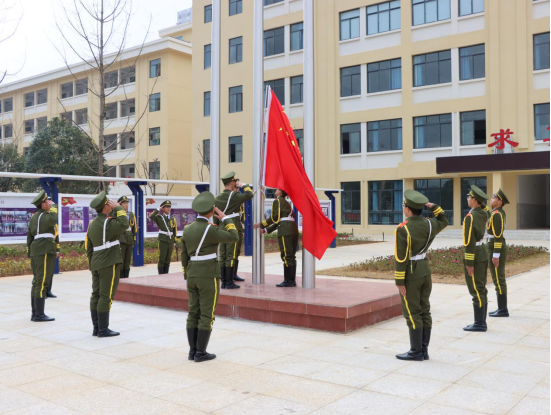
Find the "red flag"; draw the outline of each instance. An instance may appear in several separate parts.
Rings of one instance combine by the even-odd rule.
[[[289,196],[293,203],[303,216],[303,229],[302,238],[303,246],[316,258],[321,259],[326,250],[337,235],[333,227],[333,222],[326,217],[321,209],[319,201],[314,189],[304,169],[298,142],[291,127],[288,119],[280,103],[274,93],[270,89],[271,97],[269,108],[269,116],[266,140],[264,182],[266,186],[284,190]]]

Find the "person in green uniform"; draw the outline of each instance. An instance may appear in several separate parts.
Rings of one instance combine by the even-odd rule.
[[[93,335],[99,337],[111,337],[121,334],[109,329],[109,320],[110,310],[118,285],[122,261],[119,237],[126,231],[129,225],[128,217],[124,209],[117,203],[107,198],[106,191],[102,192],[94,198],[90,204],[91,208],[96,210],[98,215],[89,225],[85,240],[85,245],[89,262],[89,268],[92,273],[92,293],[90,301],[90,307],[93,326]]]
[[[486,245],[482,242],[486,228],[486,222],[488,218],[488,209],[485,205],[485,201],[488,197],[481,189],[472,184],[471,190],[467,195],[468,204],[471,209],[463,221],[463,234],[465,277],[469,292],[472,296],[474,315],[474,323],[463,328],[463,330],[468,331],[484,332],[487,331],[486,317],[487,311],[487,291],[486,287],[488,262],[488,255]]]
[[[47,290],[50,285],[54,270],[56,257],[60,251],[56,243],[56,233],[58,216],[57,207],[43,190],[33,199],[31,203],[36,206],[38,210],[32,217],[29,223],[27,235],[27,252],[30,259],[33,273],[33,278],[31,292],[31,307],[32,311],[31,320],[35,322],[54,321],[55,319],[48,316],[44,313]]]
[[[217,257],[217,250],[220,243],[236,243],[240,238],[236,227],[232,220],[216,207],[214,195],[207,191],[196,196],[192,203],[192,208],[198,215],[195,221],[184,228],[182,239],[182,270],[187,283],[189,312],[186,325],[188,341],[190,348],[188,359],[197,362],[213,360],[216,356],[207,352],[207,348],[213,327],[215,310],[220,292],[220,267]],[[209,222],[213,215],[221,225],[216,226]]]
[[[239,234],[239,240],[234,243],[221,243],[220,248],[220,264],[222,283],[222,289],[236,289],[241,288],[233,281],[243,281],[243,279],[236,276],[243,237],[243,225],[241,221],[241,206],[248,200],[253,199],[254,193],[248,184],[242,184],[235,176],[235,172],[232,171],[221,177],[225,189],[215,197],[215,205],[220,210],[234,223]],[[218,225],[218,221],[215,216],[214,223]],[[244,193],[239,192],[239,188],[243,188]]]
[[[293,216],[293,211],[291,205],[286,199],[287,194],[284,190],[278,189],[275,191],[276,198],[273,203],[270,217],[259,223],[253,225],[253,229],[260,229],[261,234],[265,232],[270,233],[277,229],[278,242],[284,267],[284,281],[276,285],[278,287],[296,287],[296,253],[299,233],[297,224]]]
[[[158,240],[159,257],[158,262],[158,274],[168,274],[172,255],[177,238],[177,222],[175,217],[171,215],[171,201],[166,199],[160,206],[160,211],[156,209],[150,215],[150,219],[156,223],[159,229]]]
[[[430,296],[432,288],[431,271],[430,264],[426,254],[437,234],[447,227],[449,222],[443,209],[439,206],[430,202],[426,196],[414,190],[409,189],[404,192],[403,210],[406,220],[399,225],[395,232],[395,282],[398,287],[401,297],[403,315],[409,328],[410,348],[408,352],[396,355],[397,359],[418,361],[429,360],[428,349],[430,341],[432,326],[432,321],[430,309]],[[424,206],[428,207],[435,218],[422,218],[421,214]]]
[[[57,296],[53,294],[52,289],[55,266],[56,261],[54,261],[49,270],[49,275],[51,275],[49,284],[47,288],[46,298],[57,298]],[[60,254],[59,232],[59,228],[57,224],[55,226],[55,230],[54,237],[55,235],[56,253],[56,258],[58,258]],[[54,212],[58,213],[57,212],[57,208],[54,207]]]
[[[490,205],[492,209],[490,219],[487,226],[488,242],[488,262],[490,267],[490,271],[495,288],[497,297],[498,309],[488,314],[491,317],[508,317],[509,315],[507,304],[507,286],[505,274],[505,267],[507,255],[507,247],[504,235],[506,224],[506,215],[503,206],[509,203],[508,199],[502,190],[500,189],[494,194],[490,200]]]
[[[126,196],[122,196],[117,201],[127,214],[129,221],[129,226],[125,232],[120,237],[120,245],[122,260],[123,262],[120,271],[120,278],[128,278],[129,276],[132,253],[136,240],[137,231],[138,231],[136,218],[133,212],[129,211],[129,201]]]

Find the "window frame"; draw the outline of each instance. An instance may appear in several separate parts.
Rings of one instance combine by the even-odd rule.
[[[203,140],[203,165],[208,166],[210,166],[210,139],[207,139]]]
[[[34,91],[26,93],[23,95],[24,101],[24,108],[28,108],[33,107],[36,105],[36,92]],[[29,100],[28,102],[28,98],[31,97],[32,95],[32,100]],[[26,105],[29,103],[30,103],[30,105]]]
[[[451,113],[446,113],[442,114],[434,114],[422,116],[414,117],[413,120],[413,132],[414,150],[419,149],[429,149],[448,148],[452,147],[453,143],[453,119]],[[440,145],[431,147],[427,146],[418,146],[418,132],[417,127],[424,127],[431,126],[434,125],[439,125],[439,139]],[[449,133],[450,131],[449,145],[445,146],[442,145],[442,126],[449,124]],[[429,117],[439,117],[438,123],[430,122]],[[449,116],[449,122],[442,122],[440,118],[445,116]],[[416,121],[424,118],[425,120],[424,124],[420,124],[416,125]],[[428,130],[425,138],[428,142]]]
[[[211,111],[211,91],[204,91],[203,97],[204,101],[203,106],[203,116],[206,117],[210,117]],[[207,104],[207,99],[208,101],[208,107]],[[208,95],[208,100],[207,97],[207,93]],[[208,108],[208,112],[207,110]]]
[[[156,93],[150,94],[149,107],[149,112],[157,112],[161,110],[161,94],[162,93],[158,92]]]
[[[4,136],[3,134],[4,139],[13,138],[13,125],[14,124],[11,123],[3,125],[4,131]],[[8,130],[9,132],[9,137],[8,134]]]
[[[378,34],[401,30],[401,4],[399,0],[393,0],[375,4],[366,6],[366,36],[372,36]],[[380,30],[380,15],[388,12],[388,30]],[[377,31],[372,33],[369,32],[370,27],[369,20],[369,16],[374,16],[377,15]],[[398,10],[398,27],[393,29],[392,25],[392,11],[395,11]],[[380,9],[380,6],[388,4],[388,9]],[[375,8],[373,7],[377,7],[377,11],[371,12],[368,10]],[[393,7],[393,5],[398,4],[398,7]]]
[[[404,185],[402,180],[376,180],[372,181],[368,181],[368,225],[395,225],[401,223],[403,219],[403,209],[402,209]],[[382,205],[385,201],[382,196],[390,194],[391,204],[394,205],[394,209],[388,210],[383,210]],[[375,211],[373,208],[373,196],[376,192],[378,196],[377,205],[381,208]],[[372,184],[375,183],[380,184],[380,188],[376,189],[372,189]],[[394,186],[390,189],[385,187],[385,183],[392,183]],[[374,215],[380,215],[380,221],[376,222],[373,218]],[[389,219],[388,223],[384,223],[385,212]],[[396,208],[396,203],[398,203],[399,208]],[[397,197],[397,193],[399,193],[400,197]],[[399,184],[398,188],[394,187]]]
[[[3,99],[3,113],[13,112],[13,97],[11,97]],[[9,107],[9,109],[6,108]]]
[[[276,79],[265,81],[264,82],[264,94],[265,96],[266,86],[270,84],[272,91],[273,89],[274,93],[280,102],[280,103],[283,107],[285,104],[285,78],[278,78],[280,79]],[[282,84],[276,86],[275,83]],[[282,94],[282,96],[279,95]]]
[[[480,11],[473,11],[474,7],[474,3],[478,0],[464,0],[470,2],[470,8],[471,12],[469,13],[462,13],[462,0],[458,0],[458,13],[459,17],[467,16],[482,13],[486,12],[485,11],[484,4],[484,0],[479,0],[482,1],[482,10]]]
[[[130,117],[135,116],[136,106],[135,102],[135,98],[131,98],[126,100],[120,101],[120,118]],[[123,108],[126,108],[128,105],[128,114],[125,114]]]
[[[229,145],[228,150],[228,162],[231,163],[239,163],[243,161],[243,140],[242,136],[230,136],[228,142]],[[232,161],[232,151],[235,158],[236,159]],[[234,141],[240,140],[237,142],[232,143],[232,139],[236,139]],[[232,150],[232,146],[234,146],[233,150]],[[239,148],[236,146],[240,146]]]
[[[424,54],[414,55],[412,60],[413,70],[413,88],[416,88],[434,85],[445,84],[452,83],[451,53],[451,49],[447,50],[442,50],[428,53]],[[434,62],[438,63],[437,64],[437,70],[438,78],[437,82],[433,83],[426,83],[427,77],[427,66]],[[423,78],[425,82],[421,84],[416,84],[416,66],[422,66],[423,70]],[[449,80],[442,80],[443,74],[442,76],[443,69],[441,69],[441,62],[449,62]],[[436,60],[427,61],[427,57],[434,54],[439,54]],[[425,58],[423,62],[415,62],[416,58],[421,58],[421,57]],[[441,54],[448,52],[449,57],[441,58]]]
[[[74,82],[72,81],[70,82],[64,83],[60,85],[60,99],[66,99],[70,98],[74,96]],[[64,96],[64,87],[69,87],[70,85],[70,91],[70,95]],[[65,91],[68,92],[69,92],[69,91]]]
[[[303,87],[304,83],[303,79],[303,75],[299,75],[290,78],[290,92],[291,96],[290,99],[290,103],[291,105],[296,104],[303,104]],[[299,92],[300,100],[296,102],[293,98],[294,96],[293,91],[294,93],[294,89],[298,88],[299,89],[298,94]],[[300,78],[301,82],[293,84],[293,80],[297,80]]]
[[[293,129],[294,134],[299,146],[299,150],[302,158],[304,155],[304,132],[303,128],[299,129]]]
[[[243,111],[243,85],[231,87],[229,89],[229,113],[237,113]],[[233,108],[231,107],[233,102]]]
[[[362,154],[362,146],[361,127],[361,123],[349,123],[345,124],[340,124],[340,154],[343,155],[358,154]],[[352,147],[352,139],[353,137],[349,134],[358,134],[357,145],[358,151],[351,151]],[[345,143],[344,134],[348,134],[348,152],[345,152],[344,141]],[[352,126],[357,126],[357,130],[351,131],[343,131],[346,129],[352,129]]]
[[[104,80],[104,89],[109,89],[116,88],[119,84],[119,70],[116,70],[105,73]]]
[[[367,66],[367,94],[373,94],[381,92],[397,90],[402,90],[402,81],[401,77],[402,73],[401,58],[392,59],[383,61],[368,63]],[[375,74],[376,72],[378,75],[378,86],[377,90],[373,91],[370,90],[371,83],[370,80],[371,79],[370,74]],[[388,89],[381,89],[381,80],[383,76],[388,76],[388,83],[391,87]],[[399,85],[393,85],[393,75],[395,70],[398,70],[400,75],[398,79],[399,79]],[[381,69],[381,64],[388,64],[388,68]],[[370,67],[374,68],[374,65],[378,65],[378,69],[374,70],[370,70]]]
[[[229,16],[232,16],[243,13],[242,12],[242,0],[229,0]],[[234,6],[234,11],[232,14],[232,6]]]
[[[450,0],[412,0],[412,6],[411,10],[412,20],[412,27],[444,21],[451,19],[451,4]],[[427,23],[427,9],[426,7],[427,3],[432,3],[432,2],[436,3],[436,20],[431,21]],[[423,23],[415,23],[415,6],[420,4],[424,4],[423,10],[423,14],[424,18]],[[439,17],[439,10],[441,2],[447,2],[448,6],[448,13],[449,13],[448,17],[442,18]]]
[[[544,142],[542,141],[550,137],[549,129],[548,131],[545,127],[543,131],[547,131],[546,137],[542,137],[538,138],[538,124],[537,122],[540,117],[544,117],[547,116],[547,127],[549,127],[550,121],[550,115],[549,111],[550,107],[550,103],[541,103],[537,104],[534,104],[534,137],[535,141],[540,141]],[[539,113],[537,112],[538,108],[541,108],[546,105],[548,110],[547,113]]]
[[[355,8],[357,9],[352,9],[340,12],[339,15],[339,41],[345,41],[360,38],[360,8]],[[348,33],[349,37],[343,38],[343,25],[344,21],[348,23]],[[353,31],[352,22],[353,20],[355,25],[357,20],[357,31],[358,35],[353,37]],[[353,16],[342,19],[344,18],[342,16],[352,12],[357,12],[357,16]]]
[[[361,197],[362,190],[361,181],[352,181],[350,182],[341,182],[340,186],[342,190],[340,199],[341,209],[341,225],[361,225],[362,221],[362,214],[361,205],[362,195]],[[350,215],[357,217],[357,221],[345,219]],[[357,185],[357,189],[347,189],[348,185]],[[359,209],[354,209],[354,205],[359,206]],[[345,209],[348,205],[352,209]],[[356,195],[357,201],[355,198]]]
[[[285,32],[284,25],[280,27],[272,28],[273,29],[264,30],[263,39],[263,58],[280,55],[285,53]],[[273,51],[274,52],[269,54],[269,43],[271,39],[273,43],[272,47]]]
[[[161,164],[159,160],[149,162],[148,167],[149,165],[149,169],[148,173],[149,179],[156,180],[160,180],[161,174],[160,169],[161,171]],[[155,176],[156,177],[151,177],[152,175],[152,170]],[[153,164],[155,166],[152,168]]]
[[[486,115],[486,110],[474,110],[472,111],[468,111],[460,112],[459,116],[460,128],[460,146],[465,147],[477,145],[485,145],[486,143],[487,128]],[[484,138],[483,142],[479,143],[476,142],[476,138],[477,134],[476,128],[477,122],[482,121],[481,119],[464,120],[464,117],[471,114],[476,117],[476,113],[484,113]],[[463,126],[468,123],[472,123],[473,140],[473,144],[466,144],[464,141],[464,135]]]
[[[43,128],[47,127],[47,116],[43,116],[36,119],[36,130],[38,131],[42,129]]]
[[[36,93],[36,105],[40,105],[47,104],[48,100],[48,88],[44,88],[40,90],[37,90]]]
[[[88,123],[88,108],[83,108],[75,110],[75,121],[77,125],[84,125]],[[84,114],[84,122],[79,122],[79,118],[83,116],[80,114]]]
[[[204,8],[204,23],[211,23],[212,21],[212,4],[208,5],[205,5]]]
[[[303,22],[296,22],[298,23],[291,24],[290,27],[290,39],[289,48],[290,52],[292,52],[299,51],[304,49],[303,35],[304,35]],[[293,48],[293,42],[294,36],[298,36],[298,40],[297,41],[299,45],[299,47],[297,48]],[[296,27],[299,26],[300,24],[300,30],[292,30]]]
[[[88,78],[84,78],[75,81],[75,86],[74,88],[75,96],[79,96],[84,95],[88,93]],[[81,88],[84,86],[85,91],[81,93],[77,93],[79,92],[79,88]]]
[[[550,43],[549,38],[550,32],[541,32],[543,33],[538,33],[533,35],[533,71],[547,70],[550,69],[549,60],[550,62]],[[536,51],[540,49],[536,47],[540,45],[547,45],[547,46],[543,48],[546,52],[548,54],[547,58],[548,66],[546,67],[537,67],[536,64],[537,55]],[[547,35],[548,37],[548,41],[546,42],[536,43],[536,38],[543,35]]]
[[[153,127],[149,128],[148,133],[149,143],[148,141],[149,146],[157,146],[161,144],[161,127]],[[152,137],[156,137],[154,138],[152,140]]]
[[[134,163],[130,164],[120,165],[120,177],[127,178],[135,178],[135,165]],[[134,170],[134,172],[129,171],[128,175],[124,175],[123,172],[123,168],[127,168],[132,169]]]
[[[469,80],[480,79],[485,79],[485,44],[478,44],[476,45],[467,46],[459,48],[458,52],[459,54],[459,81]],[[483,69],[482,67],[483,76],[476,76],[476,57],[481,57],[479,56],[483,56]],[[467,59],[469,63],[469,70],[473,77],[467,77],[463,72],[463,67],[462,63],[464,59]],[[462,51],[464,51],[475,48],[480,46],[484,47],[483,48],[483,52],[471,53],[461,56]]]
[[[161,58],[156,58],[158,59],[153,59],[149,61],[149,78],[153,78],[160,77],[161,75]]]
[[[104,120],[113,120],[118,118],[118,103],[116,102],[112,103],[109,103],[105,105],[104,116]],[[108,115],[111,108],[115,108],[115,116],[109,118]]]
[[[136,70],[135,66],[131,66],[129,67],[121,68],[120,71],[120,85],[124,85],[131,84],[136,82]]]
[[[211,48],[211,44],[207,44],[205,45],[204,46],[204,70],[211,68],[211,63],[212,65],[211,58],[211,52],[212,54]],[[208,47],[208,52],[207,50]],[[208,60],[207,58],[208,55]]]
[[[229,39],[229,65],[234,64],[241,63],[243,60],[243,36],[233,38]],[[232,48],[235,52],[234,53],[235,57],[235,61],[232,62]],[[232,41],[240,41],[240,43],[236,43],[232,45]]]
[[[397,118],[395,119],[379,120],[367,122],[366,130],[367,138],[367,153],[376,153],[394,151],[403,151],[403,138],[402,133],[403,123],[401,118]],[[384,138],[380,138],[381,132],[388,132],[389,149],[381,149],[380,141]],[[370,132],[378,131],[377,144],[377,149],[375,149],[375,145],[371,146]],[[397,134],[396,145],[397,148],[393,148],[393,133]],[[384,123],[382,129],[380,123]],[[388,123],[388,128],[386,128],[386,123]]]
[[[361,64],[352,66],[340,68],[340,98],[350,97],[361,96],[361,92],[362,90],[361,85],[362,81],[361,76]],[[343,78],[350,77],[350,81],[346,80],[345,81],[350,83],[350,95],[343,95],[343,84],[344,86]],[[357,73],[345,74],[342,73],[352,69],[356,70],[357,67]],[[354,81],[355,79],[359,80],[359,85],[356,90],[354,87]],[[353,93],[357,91],[357,94]]]

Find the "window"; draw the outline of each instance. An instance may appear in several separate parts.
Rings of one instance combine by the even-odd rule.
[[[367,64],[368,80],[368,93],[373,93],[391,90],[401,89],[401,58],[391,60]]]
[[[117,103],[109,103],[111,104],[106,104],[105,109],[105,113],[104,115],[106,120],[115,119],[117,118]]]
[[[372,152],[402,150],[402,119],[392,119],[394,120],[389,120],[370,122],[367,123],[367,151]]]
[[[47,117],[39,117],[41,118],[37,118],[37,130],[39,131],[44,128],[47,127]]]
[[[209,91],[205,92],[204,93],[204,117],[206,117],[210,116],[211,103],[210,100],[211,96],[211,92]]]
[[[459,16],[463,16],[478,13],[484,12],[484,0],[459,0]]]
[[[344,225],[348,225],[361,224],[361,182],[344,182],[340,184],[342,189],[341,198],[341,223]]]
[[[109,72],[105,74],[104,79],[104,87],[107,88],[113,88],[117,86],[118,84],[118,72],[116,69],[115,71]]]
[[[440,115],[436,115],[419,117],[414,117],[414,148],[426,148],[451,147],[452,143],[452,121],[451,114],[444,114]]]
[[[161,102],[160,93],[150,94],[150,100],[149,111],[152,112],[160,111],[161,107]]]
[[[34,119],[30,120],[26,120],[24,123],[24,128],[25,134],[30,134],[34,133],[35,127],[35,123]]]
[[[72,124],[72,111],[66,111],[68,112],[61,113],[60,116],[62,120],[70,124]]]
[[[134,83],[136,79],[135,72],[135,67],[127,67],[129,68],[125,68],[121,69],[121,84],[123,84]]]
[[[229,88],[229,113],[242,112],[243,110],[243,99],[242,86],[233,87]]]
[[[2,109],[2,102],[0,99],[0,114],[2,112],[1,107]]]
[[[266,6],[278,3],[283,2],[283,0],[264,0],[264,6]]]
[[[3,113],[10,112],[13,110],[13,98],[7,98],[3,100],[3,108],[4,106]]]
[[[413,0],[413,26],[449,19],[450,19],[450,0]]]
[[[104,171],[104,176],[107,177],[117,177],[117,167],[115,166],[109,166],[107,171],[105,173]]]
[[[297,76],[291,78],[291,104],[296,104],[303,103],[303,76]]]
[[[155,146],[160,145],[160,138],[161,140],[160,133],[160,127],[149,128],[149,145],[151,146]]]
[[[229,162],[232,163],[242,162],[242,136],[236,136],[234,137],[230,137],[229,140]]]
[[[84,79],[78,80],[75,82],[76,86],[76,95],[82,95],[87,93],[88,91],[88,79],[86,78]]]
[[[360,29],[359,31],[360,24],[359,13],[359,9],[354,9],[356,10],[352,10],[340,13],[340,40],[346,40],[354,38],[359,38]]]
[[[208,166],[210,165],[210,139],[205,139],[207,140],[203,140],[203,165]]]
[[[204,69],[207,69],[211,67],[211,45],[209,44],[204,46]]]
[[[127,117],[135,115],[135,100],[134,98],[123,101],[122,100],[120,104],[121,106],[121,117]]]
[[[75,111],[75,116],[77,125],[82,125],[87,124],[88,119],[87,112],[87,108],[83,108]]]
[[[106,151],[112,151],[117,149],[117,134],[112,134],[108,135],[104,135],[103,144],[105,152]]]
[[[204,23],[207,23],[212,22],[212,5],[208,5],[204,7]]]
[[[69,82],[61,85],[61,97],[62,99],[69,98],[73,96],[73,82]]]
[[[160,178],[160,161],[155,161],[153,162],[149,162],[149,179],[155,179],[159,180]]]
[[[4,125],[4,137],[5,139],[14,137],[13,136],[13,125],[11,124],[8,124]]]
[[[284,26],[279,28],[264,31],[264,57],[271,56],[284,53]]]
[[[35,105],[35,92],[32,92],[24,94],[24,104],[25,108],[27,107],[31,107]]]
[[[30,149],[29,145],[28,147],[25,147],[23,148],[24,156],[27,156],[30,150]]]
[[[121,150],[127,150],[135,148],[135,133],[136,132],[132,131],[130,132],[122,133],[120,138],[121,146]]]
[[[401,28],[400,13],[400,1],[395,1],[387,2],[367,7],[367,35],[370,35],[384,32],[397,30]]]
[[[127,178],[134,178],[135,176],[135,168],[134,164],[130,164],[128,165],[122,165],[120,166],[120,170],[121,174],[120,177]]]
[[[48,91],[46,87],[45,89],[44,89],[37,91],[37,104],[39,105],[47,103],[47,93]]]
[[[271,188],[265,188],[265,200],[268,199],[276,199],[275,193],[277,189]]]
[[[265,81],[264,86],[264,91],[266,91],[266,86],[269,85],[273,91],[279,101],[280,101],[281,105],[285,105],[285,94],[284,79],[277,79],[275,80],[269,81]]]
[[[430,202],[437,204],[446,211],[446,215],[451,225],[453,225],[453,179],[430,179],[415,180],[414,185],[415,189],[426,196]],[[421,217],[433,217],[432,211],[424,209]]]
[[[361,68],[358,64],[358,66],[349,67],[340,69],[341,97],[354,96],[361,94]]]
[[[304,155],[304,146],[303,133],[303,129],[295,129],[294,131],[295,137],[298,143],[301,156],[303,157]]]
[[[292,24],[290,27],[290,51],[303,50],[303,24],[301,21],[300,23]]]
[[[541,70],[550,68],[550,32],[534,35],[533,44],[534,42],[534,70]]]
[[[471,178],[461,178],[461,205],[462,223],[465,216],[470,212],[470,208],[468,207],[467,200],[467,195],[471,190],[471,186],[475,185],[480,188],[483,192],[487,192],[487,177],[473,177]]]
[[[485,77],[485,44],[472,46],[459,49],[460,63],[460,80],[465,80],[483,78]]]
[[[159,77],[161,74],[161,59],[150,60],[150,73],[149,77],[152,78]]]
[[[341,125],[341,154],[353,154],[361,152],[361,123],[356,123],[354,124],[347,124]]]
[[[229,0],[229,15],[231,16],[242,13],[242,0]]]
[[[413,56],[414,83],[414,87],[421,86],[438,84],[451,82],[451,51],[448,50],[421,55]]]
[[[229,40],[229,64],[233,64],[237,63],[242,62],[243,58],[242,56],[243,50],[243,44],[242,37],[238,37]]]
[[[402,204],[403,202],[403,183],[400,179],[393,181],[370,181],[368,185],[369,194],[368,195],[368,206],[369,224],[386,225],[398,224],[402,222],[403,216]]]
[[[2,139],[2,129],[0,126],[0,139]]]
[[[486,144],[486,121],[485,110],[481,110],[479,111],[463,112],[460,114],[461,126],[461,145],[482,145]]]
[[[550,125],[550,103],[545,103],[543,104],[538,104],[534,105],[534,114],[535,140],[542,140],[550,137],[550,132],[548,129]]]

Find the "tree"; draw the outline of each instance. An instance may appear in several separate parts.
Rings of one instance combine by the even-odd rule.
[[[206,149],[200,144],[197,145],[197,150],[199,154],[199,160],[197,163],[197,167],[198,177],[201,182],[205,181],[206,177],[203,170],[205,167],[210,175],[210,157],[209,150]]]
[[[25,157],[22,153],[18,151],[18,145],[15,143],[0,145],[0,171],[5,172],[24,172],[25,168]],[[0,178],[0,192],[6,192],[10,191],[15,192],[22,190],[22,183],[21,179],[5,177],[6,178]]]
[[[11,15],[17,4],[15,1],[10,1],[0,0],[0,44],[8,40],[14,36],[22,19],[22,12],[16,17]],[[0,69],[0,85],[7,77],[15,75],[19,72],[19,70],[13,73],[8,71],[8,67],[4,69]]]
[[[48,122],[47,126],[36,133],[26,156],[25,172],[32,173],[57,174],[95,176],[95,168],[100,162],[106,171],[110,168],[100,154],[97,144],[77,127],[66,121],[55,118]],[[91,194],[97,192],[99,182],[77,181],[61,181],[58,187],[60,191],[64,193]],[[32,192],[40,187],[37,180],[25,182],[25,191]]]
[[[158,158],[155,158],[149,165],[146,160],[140,160],[140,167],[136,167],[136,174],[138,178],[147,179],[154,179],[158,177],[159,180],[182,180],[181,174],[175,169],[171,176],[167,173],[161,174],[157,170],[158,162]],[[161,184],[151,183],[146,183],[151,195],[164,195],[168,196],[173,189],[175,185],[174,183]],[[145,188],[145,194],[147,194],[147,188]],[[159,185],[161,189],[158,188]]]

